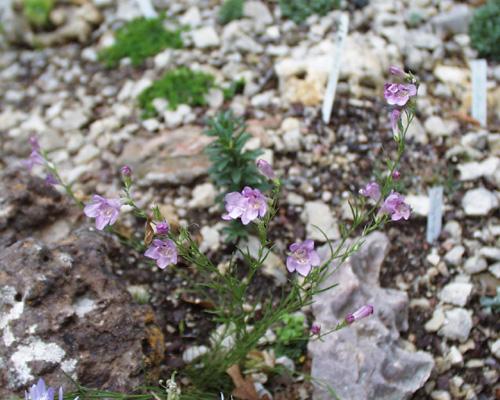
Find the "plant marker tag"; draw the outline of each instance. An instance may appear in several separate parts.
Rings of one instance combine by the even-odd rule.
[[[439,237],[441,230],[442,224],[443,202],[443,188],[444,187],[440,186],[429,188],[429,212],[427,220],[427,224],[426,239],[429,244],[431,244]]]
[[[151,2],[151,0],[136,0],[137,3],[144,17],[148,19],[155,18],[158,16],[158,15],[153,6]]]
[[[481,126],[486,126],[487,122],[487,63],[485,59],[471,60],[472,80],[472,117],[480,122]]]
[[[349,17],[347,13],[342,13],[340,16],[336,38],[336,43],[334,55],[332,62],[332,66],[329,77],[328,83],[322,108],[322,117],[325,124],[329,123],[335,97],[341,62],[342,53],[348,31]]]

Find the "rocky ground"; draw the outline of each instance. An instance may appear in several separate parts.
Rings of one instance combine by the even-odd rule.
[[[82,198],[96,192],[115,198],[120,191],[119,167],[130,163],[140,186],[134,192],[141,205],[157,203],[173,224],[191,225],[206,252],[220,262],[230,249],[223,242],[219,207],[214,203],[217,192],[205,173],[210,163],[202,152],[209,140],[202,134],[207,118],[226,106],[245,119],[253,137],[247,146],[265,149],[265,156],[284,180],[284,198],[272,236],[277,239],[276,253],[282,254],[293,239],[311,237],[320,242],[311,224],[318,224],[334,239],[338,238],[337,222],[349,218],[346,199],[382,169],[382,154],[393,149],[388,111],[381,93],[389,65],[403,65],[420,77],[417,118],[410,129],[407,153],[401,163],[402,182],[414,211],[411,221],[390,225],[385,259],[381,257],[380,276],[362,283],[375,298],[388,289],[409,317],[385,325],[390,333],[383,347],[422,355],[425,379],[401,389],[397,398],[447,400],[500,398],[497,382],[500,353],[498,314],[484,303],[485,298],[495,296],[500,277],[500,222],[499,218],[500,152],[500,65],[488,63],[488,124],[482,128],[470,118],[471,92],[469,60],[475,58],[466,28],[474,9],[467,2],[420,0],[374,0],[349,3],[350,25],[331,122],[323,125],[320,112],[339,10],[322,17],[312,16],[303,27],[281,18],[276,2],[247,1],[244,18],[223,26],[217,23],[217,2],[184,1],[156,1],[156,8],[191,28],[183,33],[185,49],[163,51],[136,69],[124,60],[117,69],[105,69],[97,60],[98,50],[111,42],[114,27],[141,14],[132,1],[95,0],[95,16],[80,43],[66,41],[74,37],[50,38],[51,47],[36,50],[10,46],[0,53],[0,164],[3,171],[0,198],[1,287],[25,287],[28,283],[8,272],[19,250],[38,260],[37,271],[44,271],[46,260],[39,259],[37,246],[47,246],[48,259],[57,258],[60,264],[54,271],[56,283],[69,279],[59,253],[69,253],[82,269],[78,244],[85,241],[80,234],[70,246],[66,241],[85,222],[78,210],[14,170],[29,153],[28,137],[36,133],[65,178]],[[124,262],[107,261],[106,278],[121,297],[127,294],[112,282],[119,281],[137,296],[148,297],[154,316],[129,330],[150,329],[131,339],[132,347],[146,340],[141,349],[164,374],[185,364],[187,347],[203,344],[198,338],[212,326],[204,317],[202,305],[182,294],[187,282],[184,276],[174,271],[153,270],[133,251]],[[210,93],[208,107],[183,107],[143,121],[135,97],[169,68],[184,65],[211,72],[219,83],[229,83],[242,76],[246,82],[244,93],[223,104],[218,89]],[[444,229],[435,244],[425,242],[426,216],[429,212],[428,188],[438,184],[444,187]],[[3,288],[0,309],[4,341],[0,348],[6,360],[14,351],[11,345],[31,338],[6,335],[16,305],[16,293]],[[87,290],[107,307],[112,307],[89,277],[65,290],[68,302],[78,304],[76,315],[92,310]],[[271,256],[261,279],[264,289],[276,290],[287,281],[281,258]],[[275,398],[309,398],[311,386],[287,382],[275,391]],[[39,366],[26,370],[29,361],[18,362],[16,390],[31,381],[33,373],[51,373]],[[74,333],[81,329],[74,317],[65,316],[57,325],[57,335],[64,335],[65,322]],[[311,347],[312,360],[300,368],[323,364],[322,352]],[[138,222],[128,214],[120,229],[131,233]],[[78,351],[69,349],[53,363],[70,362]],[[53,334],[45,325],[39,337],[46,338]],[[381,381],[390,387],[391,376],[382,376]],[[118,371],[123,360],[112,359]],[[392,304],[388,316],[398,311]],[[138,311],[120,310],[123,315]]]

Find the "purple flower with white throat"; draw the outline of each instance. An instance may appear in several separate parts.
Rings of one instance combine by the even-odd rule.
[[[370,182],[363,188],[359,190],[359,193],[363,196],[370,198],[376,201],[378,201],[380,197],[381,193],[379,184],[376,182]]]
[[[379,212],[388,214],[391,216],[391,220],[396,221],[403,219],[408,220],[411,213],[411,209],[409,205],[405,201],[405,197],[397,192],[392,192],[384,201]]]
[[[146,251],[144,254],[147,257],[155,260],[158,267],[162,269],[166,268],[168,265],[172,265],[177,263],[177,250],[175,244],[172,240],[168,239],[164,240],[155,239],[150,247]]]
[[[170,229],[170,226],[168,222],[166,221],[162,221],[164,222],[157,223],[156,226],[156,230],[157,234],[161,235],[165,235],[169,233]]]
[[[374,306],[368,304],[363,306],[357,310],[353,313],[348,314],[345,318],[345,321],[349,324],[355,323],[354,322],[367,317],[372,314],[373,314],[374,310]]]
[[[275,178],[275,174],[272,167],[268,162],[263,159],[259,159],[256,164],[261,173],[265,176],[271,180]]]
[[[25,392],[25,400],[54,400],[55,391],[56,390],[50,387],[46,387],[45,383],[41,377],[37,384],[32,386],[29,391],[30,392]],[[61,386],[58,393],[58,399],[63,400],[63,391]]]
[[[113,225],[118,218],[120,212],[121,204],[119,199],[107,199],[103,197],[95,194],[92,198],[92,202],[84,207],[84,211],[85,215],[91,218],[95,218],[96,229],[102,230],[108,225]]]
[[[313,267],[319,266],[321,262],[318,253],[314,249],[314,240],[305,240],[304,242],[300,243],[297,242],[290,245],[289,249],[291,253],[287,258],[286,263],[287,268],[290,273],[296,271],[303,276],[307,276]]]
[[[413,84],[407,84],[389,83],[384,84],[384,95],[389,105],[405,106],[408,101],[409,101],[410,97],[415,96],[417,92],[417,87]]]
[[[257,189],[253,189],[247,186],[243,189],[241,193],[237,192],[232,192],[227,194],[224,199],[227,213],[221,217],[225,220],[229,220],[241,218],[242,223],[246,225],[259,217],[264,217],[267,211],[267,198]]]

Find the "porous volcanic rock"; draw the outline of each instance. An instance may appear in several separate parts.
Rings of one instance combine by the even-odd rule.
[[[49,246],[32,238],[23,239],[1,250],[0,262],[0,399],[14,393],[19,393],[41,376],[53,386],[63,385],[67,389],[70,384],[63,371],[85,386],[111,390],[126,391],[138,386],[148,379],[158,380],[159,366],[164,354],[164,340],[150,307],[133,303],[131,296],[112,273],[113,264],[122,262],[110,239],[89,229],[81,229],[61,242]]]
[[[408,298],[406,293],[397,290],[381,288],[379,284],[380,268],[389,248],[389,239],[381,233],[372,233],[366,240],[359,252],[351,257],[351,261],[339,267],[336,273],[329,276],[324,283],[325,287],[339,282],[337,287],[316,296],[313,311],[317,322],[325,332],[332,328],[348,314],[365,304],[372,304],[375,308],[374,315],[354,323],[350,326],[327,336],[320,340],[310,340],[309,349],[312,356],[312,376],[319,382],[329,385],[344,400],[368,400],[374,399],[397,400],[406,399],[423,385],[429,377],[434,364],[432,356],[422,351],[413,352],[401,347],[399,331],[408,329]],[[314,400],[326,400],[332,398],[326,389],[324,384],[315,388]],[[322,247],[319,252],[325,259],[328,255],[328,248]]]

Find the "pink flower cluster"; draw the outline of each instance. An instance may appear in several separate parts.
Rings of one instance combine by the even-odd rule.
[[[227,213],[221,217],[225,220],[240,219],[245,226],[259,217],[264,217],[267,211],[267,198],[257,189],[253,189],[247,186],[243,189],[241,193],[237,192],[232,192],[227,194],[224,199]]]
[[[408,80],[409,80],[413,83],[386,83],[384,86],[384,96],[388,104],[394,107],[390,115],[391,126],[395,135],[399,132],[399,123],[402,111],[407,105],[411,98],[417,94],[417,87],[412,80],[411,75],[407,74],[400,68],[396,66],[391,66],[388,71],[394,76]]]
[[[409,219],[411,212],[411,208],[405,201],[405,197],[399,193],[393,191],[384,200],[380,208],[380,213],[389,215],[393,221],[398,221],[402,219],[407,220]],[[372,199],[377,202],[380,200],[381,192],[379,184],[375,182],[369,182],[364,188],[360,189],[359,193],[364,196]],[[395,171],[398,179],[400,175],[399,172]],[[394,179],[394,172],[393,177]]]

